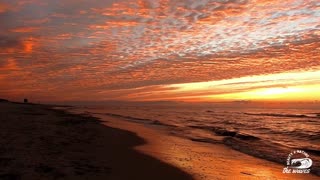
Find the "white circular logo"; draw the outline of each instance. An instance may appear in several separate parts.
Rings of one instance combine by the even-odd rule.
[[[288,166],[283,169],[283,173],[310,173],[310,169],[312,165],[313,162],[312,161],[310,158],[309,154],[302,150],[295,150],[289,154],[287,160],[286,165]]]

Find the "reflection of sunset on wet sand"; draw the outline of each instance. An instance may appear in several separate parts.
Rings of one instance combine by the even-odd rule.
[[[109,126],[121,128],[125,127],[129,130],[135,132],[140,136],[146,139],[149,143],[145,145],[137,147],[138,150],[156,157],[160,157],[167,162],[173,164],[182,169],[188,172],[191,172],[195,179],[206,179],[210,180],[215,179],[284,179],[288,178],[293,179],[302,179],[307,178],[312,179],[316,179],[315,177],[304,175],[286,175],[279,171],[277,171],[283,167],[277,164],[250,157],[248,155],[231,150],[221,145],[210,146],[204,143],[200,143],[170,136],[162,132],[156,132],[144,127],[138,126],[132,123],[124,122],[119,123],[116,119],[108,118],[105,124]],[[211,148],[215,148],[214,152]],[[244,163],[243,159],[247,160]],[[233,157],[231,158],[225,158],[227,157]]]

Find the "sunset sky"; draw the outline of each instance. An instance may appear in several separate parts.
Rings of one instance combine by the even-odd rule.
[[[69,101],[86,100],[91,101],[114,100],[146,101],[155,100],[192,101],[233,101],[237,100],[276,101],[311,101],[320,100],[320,0],[289,0],[285,1],[273,0],[62,0],[0,0],[0,98],[19,100],[26,97],[35,101]]]

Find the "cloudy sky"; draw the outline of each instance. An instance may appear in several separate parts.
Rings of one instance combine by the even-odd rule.
[[[248,100],[320,100],[320,72],[320,2],[316,0],[186,0],[26,0],[0,0],[0,98],[19,99],[26,97],[39,101],[100,100],[189,100],[195,101]]]

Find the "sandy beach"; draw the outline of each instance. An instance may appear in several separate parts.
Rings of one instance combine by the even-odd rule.
[[[199,180],[226,179],[320,179],[316,176],[311,174],[283,174],[282,170],[284,166],[279,164],[253,157],[231,149],[221,144],[211,144],[196,142],[171,135],[160,128],[149,127],[118,118],[101,116],[94,117],[82,113],[77,115],[75,111],[71,114],[61,110],[54,109],[50,106],[1,102],[0,107],[1,126],[0,133],[0,179],[93,179],[195,179]]]
[[[0,118],[1,122],[0,131],[0,180],[9,180],[28,179],[32,180],[41,179],[74,179],[78,180],[85,179],[169,179],[191,179],[191,176],[175,167],[150,156],[134,150],[133,147],[147,143],[143,139],[131,132],[110,127],[103,125],[95,118],[84,115],[72,115],[59,110],[52,110],[49,106],[39,105],[23,104],[0,102]]]

